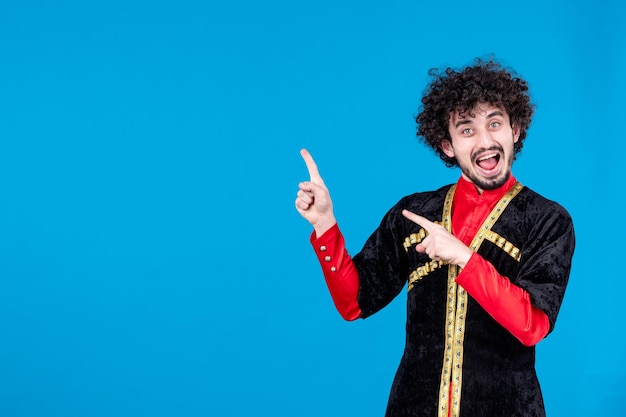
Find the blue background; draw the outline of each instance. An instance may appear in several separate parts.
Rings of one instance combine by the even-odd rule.
[[[455,181],[459,176],[416,140],[414,120],[430,67],[463,66],[475,57],[493,54],[529,81],[537,111],[524,149],[514,167],[514,174],[526,185],[565,206],[575,219],[577,246],[570,283],[555,332],[539,344],[537,365],[549,416],[626,415],[624,393],[625,368],[623,238],[626,231],[621,207],[626,48],[622,40],[625,8],[619,1],[536,1],[493,3],[398,1],[171,1],[4,1],[0,8],[0,416],[381,416],[403,346],[405,293],[374,318],[346,324],[335,311],[308,240],[311,227],[293,208],[298,183],[308,175],[298,152],[304,146],[312,152],[331,191],[350,252],[356,253],[389,207],[406,194]]]

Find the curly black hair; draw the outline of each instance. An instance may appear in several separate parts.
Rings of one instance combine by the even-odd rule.
[[[456,111],[460,113],[470,112],[480,102],[505,109],[510,118],[511,126],[516,125],[520,127],[520,136],[514,147],[514,156],[520,152],[534,112],[534,106],[530,101],[528,84],[512,70],[506,69],[492,58],[486,61],[477,57],[472,65],[457,71],[449,67],[443,71],[435,68],[428,71],[432,81],[425,90],[420,111],[415,120],[418,124],[417,133],[418,138],[435,151],[448,167],[458,166],[456,159],[448,157],[440,148],[442,141],[451,141],[449,130],[450,114]]]

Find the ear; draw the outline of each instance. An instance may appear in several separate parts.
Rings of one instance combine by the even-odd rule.
[[[440,143],[439,147],[448,157],[453,158],[455,157],[454,150],[450,141],[448,140],[444,140]]]
[[[521,129],[519,125],[520,124],[513,124],[512,127],[514,143],[517,143],[519,139],[521,133]]]

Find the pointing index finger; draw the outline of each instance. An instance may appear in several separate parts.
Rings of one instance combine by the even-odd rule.
[[[407,218],[420,226],[430,233],[437,223],[432,222],[424,217],[416,214],[412,212],[405,209],[401,213]]]
[[[301,149],[300,153],[305,162],[309,173],[311,182],[319,184],[323,184],[323,181],[321,177],[317,166],[312,156],[306,149]]]

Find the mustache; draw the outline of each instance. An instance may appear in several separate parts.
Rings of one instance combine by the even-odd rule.
[[[491,151],[496,151],[502,154],[504,153],[503,147],[495,145],[488,148],[481,148],[476,150],[472,155],[472,160],[476,160],[480,154]]]

